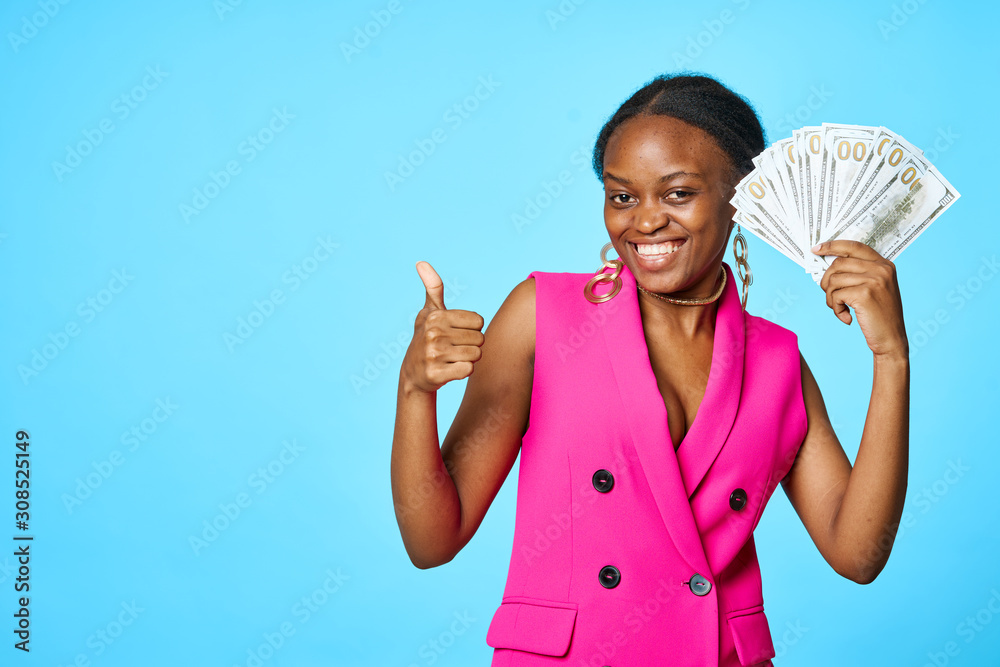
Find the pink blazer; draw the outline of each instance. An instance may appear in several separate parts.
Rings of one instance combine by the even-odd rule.
[[[764,609],[753,531],[770,496],[790,468],[807,429],[796,334],[769,321],[741,311],[738,282],[724,262],[728,280],[718,306],[713,353],[706,394],[690,429],[676,454],[669,433],[667,413],[650,364],[640,316],[634,275],[624,266],[621,291],[607,303],[591,304],[582,291],[591,274],[531,272],[536,282],[536,351],[529,423],[520,451],[514,540],[505,591],[488,629],[487,642],[494,649],[492,667],[568,664],[578,667],[671,665],[681,667],[770,665],[775,653]],[[609,292],[609,285],[598,285],[597,293]]]

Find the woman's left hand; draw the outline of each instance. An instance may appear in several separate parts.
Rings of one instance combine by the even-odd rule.
[[[819,244],[812,252],[819,255],[837,255],[819,282],[826,295],[826,301],[839,319],[849,325],[853,320],[848,307],[853,308],[868,345],[875,355],[892,355],[908,357],[908,341],[905,330],[901,301],[894,264],[865,243],[853,240],[837,239]]]

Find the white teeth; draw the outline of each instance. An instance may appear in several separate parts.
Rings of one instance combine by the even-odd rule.
[[[672,243],[650,244],[636,244],[638,253],[645,256],[655,256],[669,254],[673,253],[680,247],[681,243]]]

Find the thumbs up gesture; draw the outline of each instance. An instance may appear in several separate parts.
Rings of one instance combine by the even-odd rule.
[[[449,381],[465,378],[472,374],[474,363],[482,357],[482,346],[485,339],[482,329],[484,325],[483,317],[472,311],[446,309],[444,302],[444,286],[440,277],[429,263],[422,261],[415,265],[426,290],[425,304],[416,317],[413,339],[402,363],[401,380],[406,388],[433,393]]]

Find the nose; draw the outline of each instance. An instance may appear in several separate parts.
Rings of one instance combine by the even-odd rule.
[[[667,211],[656,202],[648,202],[640,205],[636,210],[636,228],[646,234],[650,234],[669,224],[670,219]]]

